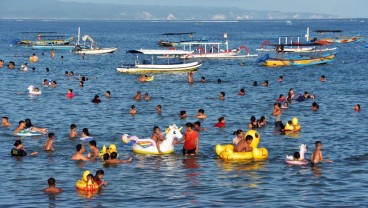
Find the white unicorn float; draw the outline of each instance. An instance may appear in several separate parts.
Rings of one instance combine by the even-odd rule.
[[[132,146],[132,148],[133,152],[141,154],[159,154],[158,150],[156,146],[156,142],[150,138],[142,139],[140,139],[136,136],[130,136],[130,138],[128,134],[123,134],[122,137],[122,141],[127,144]],[[173,146],[174,139],[180,139],[184,136],[180,132],[182,128],[179,128],[174,124],[168,127],[165,132],[165,138],[160,145],[160,149],[163,155],[164,154],[169,154],[173,152],[174,152],[174,144]]]
[[[34,88],[33,84],[32,86],[31,84],[27,89],[29,90],[29,94],[34,95],[41,95],[42,93],[38,88]]]
[[[299,150],[300,158],[298,159],[296,159],[292,156],[290,156],[286,155],[286,158],[285,162],[289,164],[296,165],[304,165],[308,164],[308,162],[304,157],[304,156],[307,151],[306,145],[305,144],[301,144],[300,147],[300,152]]]

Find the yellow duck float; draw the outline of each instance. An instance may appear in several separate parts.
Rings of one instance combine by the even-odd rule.
[[[116,152],[117,154],[117,148],[115,144],[111,144],[110,143],[109,148],[106,148],[105,144],[103,147],[99,152],[99,156],[102,160],[103,159],[103,155],[106,153],[111,154],[109,153]]]
[[[299,124],[298,119],[295,117],[294,117],[291,122],[292,123],[287,122],[284,129],[285,131],[300,132],[301,128]]]
[[[92,173],[88,170],[87,170],[83,172],[82,179],[77,181],[76,184],[76,188],[80,190],[87,191],[95,191],[99,189],[99,187],[97,183],[93,183],[93,179],[88,180],[88,175]]]
[[[247,135],[251,135],[253,138],[252,143],[249,145],[253,148],[252,152],[235,152],[233,151],[234,147],[232,144],[228,144],[224,145],[218,144],[216,146],[216,152],[218,156],[222,159],[227,160],[240,160],[261,159],[266,159],[268,156],[268,151],[265,147],[261,147],[257,148],[261,138],[259,134],[256,130],[248,130],[244,136],[244,139]]]

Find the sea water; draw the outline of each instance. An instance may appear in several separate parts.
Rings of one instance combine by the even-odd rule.
[[[125,52],[131,49],[158,49],[157,41],[166,38],[162,33],[195,31],[194,37],[224,42],[223,34],[227,32],[230,49],[244,45],[254,54],[264,40],[276,43],[278,36],[287,35],[304,36],[307,27],[313,29],[342,29],[345,35],[365,35],[368,27],[365,22],[338,20],[293,21],[293,26],[287,26],[284,21],[208,22],[201,24],[190,22],[51,21],[26,21],[1,20],[0,25],[0,56],[5,62],[16,61],[16,70],[9,70],[5,67],[0,69],[0,116],[8,116],[13,127],[0,129],[0,174],[3,178],[0,193],[0,206],[35,207],[108,207],[113,206],[138,207],[210,207],[251,206],[272,207],[287,206],[291,207],[310,206],[363,206],[367,205],[366,192],[368,187],[367,108],[367,50],[362,43],[356,43],[333,45],[338,51],[335,61],[326,65],[302,67],[267,68],[257,64],[256,59],[224,60],[204,60],[203,65],[194,75],[195,84],[187,84],[187,73],[167,74],[157,74],[153,82],[139,83],[136,75],[119,74],[115,69],[125,63],[133,63],[136,57]],[[174,154],[161,156],[136,155],[121,140],[121,134],[126,133],[143,138],[150,136],[155,124],[163,130],[172,124],[184,127],[186,122],[198,121],[194,117],[200,108],[204,109],[209,118],[201,120],[202,127],[209,129],[199,133],[200,141],[199,157],[187,158],[182,157],[181,145],[176,147]],[[66,51],[56,51],[56,56],[52,59],[49,51],[36,51],[13,45],[12,40],[16,38],[33,39],[37,37],[23,37],[21,31],[54,31],[67,36],[76,36],[78,26],[83,34],[89,34],[102,47],[117,47],[118,51],[113,54],[83,57]],[[263,115],[268,119],[267,127],[258,129],[261,136],[260,145],[268,149],[269,157],[264,161],[226,162],[218,158],[214,150],[217,143],[230,143],[235,136],[231,134],[238,129],[245,131],[252,115],[259,119]],[[69,160],[80,140],[68,138],[69,126],[73,123],[77,124],[79,134],[83,128],[88,128],[100,149],[103,145],[116,144],[121,158],[133,157],[132,163],[106,167],[100,160],[93,162],[77,162]],[[294,117],[298,118],[302,129],[299,135],[281,135],[274,130],[272,113],[273,105],[280,94],[286,95],[291,87],[297,95],[306,91],[315,95],[320,111],[311,111],[312,100],[292,103],[289,109],[283,111],[282,119],[284,123]],[[47,127],[50,132],[55,132],[54,152],[44,152],[42,148],[47,136],[22,138],[27,152],[39,151],[36,157],[29,156],[19,159],[10,156],[10,151],[17,137],[11,135],[18,122],[29,117],[35,126]],[[305,156],[309,159],[317,139],[323,142],[323,156],[334,161],[313,169],[309,166],[291,166],[284,163],[285,155],[299,151],[299,144],[306,144],[308,151]],[[80,179],[84,170],[89,170],[93,173],[100,168],[104,170],[107,187],[96,195],[82,195],[75,190],[75,182]],[[40,191],[47,186],[48,177],[54,177],[64,192],[58,195],[49,195]],[[39,63],[28,63],[28,72],[20,72],[21,64],[28,62],[28,56],[35,53],[39,56]],[[133,98],[137,91],[149,94],[153,100],[136,102]],[[58,84],[57,88],[43,88],[40,83],[45,79],[56,80]],[[30,96],[27,91],[29,84],[41,88],[41,96]],[[220,130],[214,126],[220,116],[226,117],[226,127]],[[79,87],[78,75],[89,77],[83,88]],[[67,89],[73,89],[76,95],[71,101],[65,97]],[[269,87],[251,86],[255,80],[260,84],[265,80],[269,80]],[[131,105],[137,106],[138,114],[134,116],[128,114]],[[181,110],[187,110],[188,119],[181,120],[178,115]],[[102,101],[99,105],[90,102],[97,93]],[[64,77],[64,71],[74,71],[75,78]],[[353,107],[358,103],[362,106],[362,112],[354,112]],[[218,100],[220,91],[226,92],[225,101]],[[158,104],[162,105],[162,114],[158,115],[155,109]],[[111,99],[104,98],[104,92],[111,90]],[[246,96],[237,95],[242,87],[246,90]],[[326,75],[327,82],[319,82],[320,75]],[[284,76],[284,82],[276,82],[279,76]],[[207,83],[198,82],[203,75]],[[47,66],[51,71],[45,72]]]

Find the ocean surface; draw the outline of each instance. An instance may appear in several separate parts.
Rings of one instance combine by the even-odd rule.
[[[158,49],[157,41],[164,38],[161,33],[196,31],[195,38],[205,38],[210,41],[224,41],[223,34],[227,32],[230,48],[246,45],[253,54],[265,39],[275,44],[280,35],[304,35],[307,27],[314,29],[342,29],[345,35],[367,35],[368,21],[334,20],[294,21],[288,26],[285,21],[191,22],[65,21],[0,20],[0,58],[5,61],[4,66],[10,61],[16,62],[16,70],[0,69],[0,116],[7,116],[13,125],[8,128],[0,127],[0,174],[3,178],[0,194],[0,207],[224,207],[239,206],[254,207],[350,207],[367,206],[368,172],[368,149],[367,145],[368,115],[367,49],[364,43],[336,44],[338,53],[334,62],[326,65],[303,67],[267,68],[256,64],[256,58],[236,60],[204,60],[203,66],[194,74],[195,84],[187,84],[187,73],[167,74],[157,74],[153,82],[139,83],[134,75],[116,73],[116,68],[125,63],[132,63],[136,57],[125,52],[131,49]],[[173,154],[162,156],[149,156],[132,153],[131,147],[123,144],[120,137],[124,133],[145,137],[149,137],[155,124],[163,130],[172,124],[184,127],[186,122],[198,121],[193,117],[201,107],[209,117],[201,120],[202,126],[209,129],[200,133],[200,155],[194,158],[182,157],[182,145],[177,146]],[[114,54],[83,57],[66,51],[57,51],[54,60],[50,56],[50,51],[34,51],[11,44],[14,38],[28,38],[20,32],[31,31],[55,31],[63,35],[76,37],[79,25],[83,34],[90,34],[100,47],[118,47]],[[268,119],[267,127],[258,129],[261,136],[260,146],[268,148],[269,156],[266,161],[225,162],[218,158],[214,150],[217,143],[230,143],[234,137],[232,133],[238,129],[246,131],[252,114],[258,119],[264,115]],[[133,157],[132,163],[106,167],[102,161],[88,162],[77,162],[70,160],[80,139],[70,139],[68,134],[72,123],[76,124],[79,135],[83,128],[88,128],[100,149],[103,145],[116,144],[121,158]],[[316,96],[315,101],[321,106],[319,111],[310,110],[313,100],[292,103],[289,109],[283,111],[282,119],[284,123],[294,117],[298,118],[302,129],[299,135],[282,135],[274,130],[273,106],[280,93],[286,95],[290,87],[298,94],[307,91]],[[10,157],[10,151],[17,137],[11,135],[18,122],[29,117],[35,126],[45,127],[55,133],[54,152],[44,152],[42,148],[47,136],[21,138],[28,152],[39,151],[38,156],[27,156],[21,159]],[[285,155],[298,151],[299,144],[306,144],[308,160],[318,139],[323,142],[323,156],[335,162],[325,163],[313,169],[309,166],[291,166],[284,163]],[[75,182],[80,179],[84,170],[89,170],[93,173],[100,168],[104,170],[107,187],[95,195],[84,195],[76,191]],[[58,195],[49,195],[42,192],[49,177],[54,177],[64,192]],[[20,65],[28,61],[28,56],[35,52],[40,60],[36,63],[28,63],[28,72],[21,72]],[[137,91],[149,94],[153,100],[136,102],[133,98]],[[29,96],[27,88],[30,84],[39,87],[43,93],[39,96]],[[42,79],[57,80],[57,88],[41,88]],[[226,116],[226,128],[220,129],[213,127],[219,116]],[[73,100],[66,99],[65,94],[70,87],[77,94]],[[89,77],[83,88],[79,87],[78,75]],[[255,80],[260,84],[265,80],[269,80],[269,87],[251,86]],[[131,105],[137,106],[138,114],[134,116],[128,114]],[[180,110],[186,110],[188,117],[185,121],[178,117]],[[97,93],[102,101],[99,105],[90,102]],[[64,71],[74,71],[75,78],[64,77]],[[226,92],[226,99],[222,102],[218,98],[221,91]],[[356,112],[352,109],[358,102],[362,108],[362,112]],[[158,115],[155,109],[158,104],[162,105],[162,114]],[[246,96],[237,96],[240,88],[245,88]],[[327,82],[319,82],[320,75],[326,75]],[[104,93],[111,90],[111,99],[105,98]],[[276,82],[279,76],[284,76],[284,82]],[[208,83],[198,82],[203,75]],[[47,66],[51,71],[45,72]]]

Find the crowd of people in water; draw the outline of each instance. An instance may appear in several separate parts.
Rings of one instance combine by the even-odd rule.
[[[80,161],[93,161],[101,159],[105,164],[114,165],[132,162],[132,157],[125,159],[119,159],[116,147],[107,148],[107,152],[100,156],[100,150],[97,146],[97,141],[92,137],[87,128],[85,127],[79,135],[76,124],[71,124],[70,127],[69,137],[75,139],[80,135],[82,143],[76,145],[75,153],[71,156],[71,160]],[[319,105],[315,101],[317,96],[305,91],[296,95],[293,88],[290,88],[286,95],[280,93],[273,106],[272,115],[274,118],[274,126],[276,130],[283,132],[285,127],[281,117],[284,110],[289,109],[289,104],[309,100],[313,100],[311,107],[311,111],[319,111]],[[208,130],[210,128],[201,127],[201,121],[208,118],[204,109],[198,109],[198,113],[192,117],[199,120],[193,123],[186,122],[184,136],[179,141],[175,141],[173,145],[178,145],[184,142],[182,150],[183,155],[198,155],[200,145],[200,132]],[[20,132],[26,130],[32,132],[38,132],[48,137],[43,146],[43,151],[55,151],[54,145],[55,135],[46,128],[38,127],[33,125],[30,118],[18,122],[18,126],[13,132],[14,137]],[[245,138],[243,130],[239,129],[234,132],[235,137],[231,142],[234,146],[234,152],[251,152],[253,148],[249,145],[252,143],[253,137],[248,134]],[[13,147],[10,152],[11,156],[20,157],[31,155],[37,155],[38,152],[27,153],[22,140],[16,140]],[[315,141],[315,149],[310,159],[313,166],[320,162],[333,162],[330,160],[324,159],[322,155],[322,143],[319,141]],[[254,115],[249,118],[248,129],[266,128],[267,124],[267,119],[265,115],[260,116],[258,120]],[[160,145],[165,139],[161,130],[158,126],[154,126],[151,139],[154,140],[158,151],[161,155]],[[107,182],[103,181],[104,170],[97,170],[96,175],[90,175],[89,178],[100,187],[106,186]],[[56,187],[56,180],[50,177],[47,181],[49,186],[43,190],[49,193],[60,193],[64,190]],[[137,101],[151,101],[150,95],[146,93],[142,96],[142,91],[138,91],[131,99]],[[226,117],[221,115],[213,125],[214,128],[226,128]],[[54,88],[58,87],[57,81],[53,80],[44,79],[41,85],[45,87],[50,87]],[[2,116],[2,127],[12,127],[7,116]],[[85,82],[90,79],[85,76],[78,76],[79,83],[79,87],[83,87]],[[71,88],[67,90],[65,96],[71,100],[76,96]],[[187,80],[189,84],[193,84],[195,81],[193,72],[189,72]],[[178,117],[180,119],[187,119],[187,114],[186,110],[180,110]],[[129,112],[133,116],[139,113],[136,107],[133,103]],[[91,102],[97,104],[102,102],[99,95],[95,94]],[[8,69],[12,70],[16,68],[15,61],[9,61],[7,65]],[[142,75],[138,77],[138,82],[147,82],[148,75]],[[64,77],[74,78],[74,71],[65,71]],[[30,62],[36,62],[40,60],[35,53],[29,58]],[[241,88],[236,96],[246,96],[245,88]],[[218,100],[225,100],[225,91],[220,91]],[[28,71],[27,62],[21,65],[20,70],[24,71]],[[157,104],[156,109],[157,114],[162,114],[162,106]],[[264,80],[261,85],[264,87],[269,87],[269,80]],[[105,98],[111,98],[111,93],[108,89],[105,93]],[[356,104],[353,109],[358,112],[361,110],[360,105]],[[320,78],[320,82],[327,82],[326,78],[323,74]],[[207,82],[206,78],[202,76],[200,79],[201,84]],[[283,76],[279,76],[276,82],[283,82]],[[4,60],[0,60],[0,68],[4,67]],[[257,87],[259,82],[253,81],[252,86]],[[88,145],[90,151],[86,154],[85,145]],[[298,160],[298,152],[296,152],[293,157]],[[51,57],[55,58],[55,52],[51,51]],[[222,80],[218,78],[217,83],[221,84]],[[49,71],[48,67],[45,71]]]

